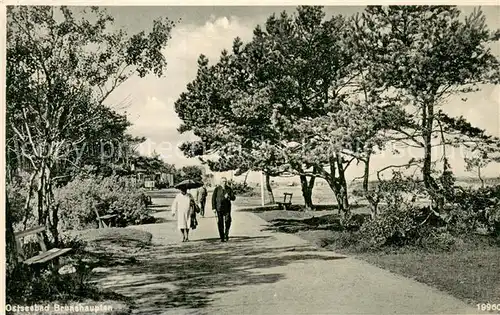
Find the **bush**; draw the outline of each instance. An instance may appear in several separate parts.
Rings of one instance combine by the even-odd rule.
[[[394,176],[391,180],[381,182],[378,187],[378,193],[381,199],[386,205],[378,216],[374,220],[370,220],[361,227],[360,233],[364,242],[371,248],[379,248],[385,246],[412,246],[420,244],[424,238],[431,234],[433,229],[443,226],[444,222],[433,213],[429,207],[419,207],[415,206],[414,202],[417,198],[425,195],[422,185],[418,182],[414,180],[405,178],[398,172],[394,172]]]
[[[72,255],[77,254],[77,255],[85,253],[85,249],[88,245],[88,241],[70,232],[67,232],[60,235],[60,247],[68,248],[72,248]]]
[[[437,229],[432,231],[429,235],[423,237],[421,241],[420,246],[428,250],[449,251],[458,249],[463,246],[464,243],[462,239],[453,235],[445,229]]]
[[[422,184],[417,181],[403,177],[401,173],[395,171],[393,179],[379,182],[372,192],[377,200],[386,204],[372,221],[357,215],[352,215],[342,219],[343,232],[332,241],[338,247],[358,251],[389,249],[397,249],[403,247],[416,247],[432,250],[447,251],[460,249],[470,245],[470,240],[478,238],[468,237],[480,227],[485,228],[500,241],[500,185],[478,189],[454,187],[453,180],[448,173],[443,177],[442,182],[443,189],[441,193],[447,202],[441,213],[434,212],[430,207],[416,206],[415,201],[420,198],[427,200],[431,199]],[[487,236],[487,241],[494,242],[493,238]]]
[[[54,273],[48,265],[42,266],[29,266],[24,264],[20,264],[11,272],[6,275],[6,298],[8,304],[18,304],[60,300],[64,301],[73,300],[79,300],[86,297],[97,296],[97,287],[93,284],[89,282],[91,270],[85,267],[85,263],[81,262],[74,264],[75,272],[67,274]]]
[[[475,189],[471,188],[463,188],[457,187],[451,201],[452,205],[450,212],[450,222],[455,229],[455,233],[467,233],[473,231],[478,227],[485,227],[492,235],[500,236],[500,185],[488,187]]]
[[[323,246],[335,250],[347,249],[355,251],[364,251],[359,248],[363,243],[358,232],[341,231],[331,235],[328,239],[322,239]]]
[[[410,178],[406,178],[399,172],[393,172],[393,179],[379,182],[373,192],[376,196],[377,200],[384,202],[386,205],[378,215],[372,220],[366,220],[366,218],[360,218],[350,217],[345,219],[343,223],[349,230],[359,230],[360,240],[366,248],[377,249],[386,246],[399,246],[412,245],[420,241],[427,232],[429,224],[421,224],[430,218],[430,214],[427,208],[417,208],[413,204],[418,195],[422,194],[421,183]]]
[[[408,190],[397,188],[404,182],[398,181],[388,181],[381,185],[381,195],[387,205],[374,220],[369,220],[361,225],[357,247],[374,250],[391,247],[415,246],[429,250],[443,250],[447,251],[458,249],[464,245],[464,236],[476,231],[476,227],[484,227],[495,236],[500,235],[500,186],[476,189],[461,189],[448,196],[452,202],[443,213],[437,215],[428,207],[416,207],[412,200],[404,197]],[[346,229],[357,230],[359,223],[349,217],[343,224]]]
[[[17,176],[10,182],[6,184],[6,196],[8,197],[11,211],[11,219],[15,230],[23,229],[20,225],[22,225],[26,219],[27,226],[33,226],[37,220],[34,209],[36,208],[37,200],[35,195],[32,196],[30,207],[25,211],[24,209],[29,187],[29,174],[25,173],[20,174],[22,175]]]
[[[22,221],[24,216],[23,209],[24,208],[25,196],[21,192],[15,185],[7,184],[6,187],[6,194],[9,200],[9,204],[10,204],[13,222],[11,223],[15,224]]]
[[[485,211],[485,215],[488,222],[487,228],[494,236],[499,237],[500,237],[500,207],[497,203],[497,205],[488,207]]]
[[[148,206],[152,205],[152,201],[151,196],[144,194],[146,193],[141,193],[143,194],[141,195],[146,206]]]
[[[242,183],[231,181],[230,184],[235,194],[238,195],[252,196],[255,192],[254,188],[248,185],[246,182]]]
[[[61,257],[62,266],[57,273],[53,273],[49,264],[41,266],[29,266],[20,264],[6,273],[6,293],[7,303],[14,304],[30,304],[34,303],[41,304],[52,301],[63,302],[83,301],[88,299],[95,300],[100,300],[105,296],[92,281],[92,270],[96,267],[103,265],[103,258],[93,252],[89,252],[87,246],[102,243],[112,244],[114,246],[121,243],[124,247],[129,247],[133,248],[146,245],[150,243],[152,235],[148,232],[126,228],[109,228],[80,231],[71,231],[61,235],[61,247],[72,247],[71,254]],[[26,254],[32,256],[38,254],[39,245],[35,240],[23,245]],[[120,263],[114,255],[112,263]],[[106,253],[110,252],[109,247],[105,247]],[[64,274],[64,270],[70,272]],[[118,250],[123,251],[123,247]]]
[[[364,223],[370,219],[372,217],[368,214],[352,214],[348,216],[341,219],[341,224],[342,228],[348,231],[358,231]]]
[[[132,224],[139,224],[143,222],[152,220],[147,207],[148,199],[144,192],[118,181],[118,177],[108,177],[104,178],[95,176],[81,176],[76,178],[65,186],[56,189],[54,193],[56,201],[60,208],[60,221],[63,229],[83,229],[97,227],[97,211],[100,215],[111,214],[115,214],[114,225],[122,227]]]
[[[415,236],[418,236],[418,224],[414,219],[413,213],[415,209],[405,204],[400,207],[392,205],[387,207],[379,216],[363,225],[360,230],[361,236],[370,247],[375,248],[379,248],[383,246],[392,245],[398,246],[407,245],[410,243],[415,241]]]

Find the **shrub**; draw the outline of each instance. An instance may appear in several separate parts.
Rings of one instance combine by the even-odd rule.
[[[22,222],[25,215],[24,211],[25,195],[19,186],[11,184],[6,184],[6,195],[9,200],[10,207],[12,215],[13,224],[15,225],[18,223]]]
[[[465,188],[457,187],[451,201],[452,207],[449,214],[451,223],[455,229],[455,233],[465,233],[473,231],[478,227],[484,227],[494,235],[500,235],[500,185],[476,189],[472,188]]]
[[[6,184],[6,196],[8,197],[11,211],[11,215],[12,223],[16,231],[17,230],[22,229],[21,225],[26,221],[27,226],[31,226],[35,224],[37,218],[36,218],[34,209],[36,208],[37,200],[33,194],[31,201],[30,207],[26,210],[24,209],[29,187],[29,173],[21,173],[21,175],[17,176],[10,182]]]
[[[464,231],[472,227],[471,218],[467,213],[456,207],[446,214],[437,214],[428,206],[416,206],[415,201],[420,198],[431,200],[430,196],[421,182],[410,178],[406,178],[399,172],[393,172],[393,179],[379,182],[374,191],[378,200],[386,204],[376,218],[363,224],[360,229],[361,241],[365,243],[368,248],[375,249],[385,247],[417,246],[421,247],[449,249],[457,240],[454,235],[458,235],[457,231]],[[447,194],[447,199],[451,194],[452,188],[447,183],[446,187],[450,188]],[[453,178],[449,179],[448,173],[443,180],[448,180],[451,184]]]
[[[354,214],[341,220],[341,230],[328,239],[323,241],[331,248],[335,250],[344,249],[353,252],[379,251],[384,249],[397,248],[408,246],[421,246],[425,243],[424,239],[431,235],[433,230],[438,228],[423,223],[427,217],[428,209],[412,207],[410,203],[403,203],[399,205],[394,204],[385,208],[383,212],[374,219],[370,219],[368,214]],[[431,240],[429,239],[426,245],[431,246]]]
[[[44,301],[81,299],[89,296],[96,295],[97,287],[93,284],[89,282],[91,271],[84,267],[84,264],[81,263],[75,267],[76,272],[68,274],[61,274],[52,272],[51,268],[47,266],[41,267],[34,267],[20,264],[10,273],[6,275],[6,295],[7,303],[12,304],[30,303]]]
[[[97,226],[96,218],[97,216],[96,211],[99,215],[112,214],[118,215],[114,220],[115,225],[123,227],[132,224],[138,224],[152,219],[147,208],[148,199],[144,192],[118,181],[118,177],[108,177],[104,178],[95,176],[79,176],[65,186],[54,190],[55,198],[60,208],[60,218],[63,229],[85,229]]]
[[[343,220],[344,227],[349,230],[359,230],[360,240],[366,248],[376,249],[385,246],[401,246],[413,244],[419,240],[425,232],[425,224],[420,224],[426,220],[425,209],[419,209],[413,206],[413,202],[421,192],[421,183],[410,178],[405,178],[400,172],[394,171],[392,179],[379,182],[371,193],[379,201],[383,201],[386,205],[382,211],[373,220],[368,220],[364,217],[357,218],[353,216]]]
[[[235,194],[238,195],[252,196],[255,192],[254,188],[248,185],[246,182],[242,183],[231,181],[230,184]]]
[[[359,247],[362,242],[360,238],[360,234],[357,232],[340,231],[340,232],[333,234],[327,239],[322,239],[323,247],[327,247],[334,250],[346,249],[355,250]]]
[[[8,270],[6,277],[6,293],[7,303],[14,304],[61,300],[64,301],[79,299],[98,295],[97,288],[94,284],[90,283],[91,271],[81,259],[85,254],[84,248],[86,243],[73,237],[62,235],[63,247],[73,247],[72,255],[59,258],[66,263],[70,262],[75,271],[67,274],[62,274],[53,271],[51,264],[35,265],[18,264],[12,269]],[[34,240],[23,245],[23,249],[27,257],[37,255],[40,249],[37,241]]]
[[[489,206],[485,211],[485,215],[487,220],[488,220],[488,230],[494,235],[498,237],[500,237],[500,205],[498,204],[493,206]]]
[[[260,198],[260,192],[250,187],[251,189],[244,192],[238,194],[239,196],[248,197],[252,197],[259,196]]]
[[[423,237],[419,245],[424,248],[428,250],[449,251],[458,249],[463,246],[463,242],[460,238],[453,235],[445,229],[436,229],[432,231],[429,235]]]
[[[68,248],[72,248],[72,254],[81,254],[85,253],[85,249],[88,244],[88,242],[77,235],[69,233],[64,233],[60,235],[60,246],[63,247]]]
[[[436,224],[429,220],[433,215],[427,207],[419,208],[415,207],[411,203],[403,202],[404,203],[388,205],[378,217],[363,224],[360,230],[360,235],[370,248],[380,248],[386,246],[394,246],[398,247],[410,245],[417,245],[421,243],[423,238],[432,233],[433,229],[437,228]]]
[[[352,214],[348,216],[341,219],[341,225],[345,230],[352,231],[358,231],[365,222],[368,221],[371,216],[368,214]]]
[[[426,193],[419,190],[418,184],[412,184],[395,173],[395,179],[381,183],[378,188],[379,195],[387,205],[375,219],[365,222],[359,230],[359,246],[371,249],[379,249],[386,247],[416,246],[430,250],[453,250],[461,247],[464,243],[463,236],[476,231],[477,227],[484,227],[493,235],[500,236],[500,186],[475,189],[469,188],[465,189],[455,187],[452,192],[447,193],[446,197],[449,203],[442,213],[436,214],[428,207],[417,207],[414,203],[414,195]],[[344,227],[356,230],[359,225],[355,220],[349,218],[343,221]]]
[[[430,198],[421,181],[419,181],[413,178],[405,178],[402,173],[398,171],[393,171],[393,178],[389,180],[383,180],[377,185],[375,191],[371,194],[376,195],[379,200],[385,203],[390,207],[394,208],[403,203],[410,204],[417,200],[419,198]]]

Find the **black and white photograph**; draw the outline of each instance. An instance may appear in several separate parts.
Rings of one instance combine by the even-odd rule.
[[[496,1],[466,5],[374,3],[352,5],[338,2],[330,4],[272,3],[131,4],[88,2],[60,4],[2,3],[2,26],[1,99],[4,127],[2,165],[4,216],[3,299],[0,314],[206,315],[264,314],[268,315],[385,314],[500,314],[500,3]]]

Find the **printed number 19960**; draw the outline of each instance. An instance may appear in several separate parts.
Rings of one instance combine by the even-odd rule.
[[[500,304],[492,304],[488,303],[484,304],[484,303],[482,304],[477,304],[478,310],[485,311],[500,311]]]

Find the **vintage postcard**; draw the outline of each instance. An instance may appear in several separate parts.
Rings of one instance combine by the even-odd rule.
[[[2,3],[2,63],[3,145],[4,263],[2,314],[500,314],[500,7],[498,3],[457,5],[377,3],[183,3],[113,3],[86,1],[79,3]]]

